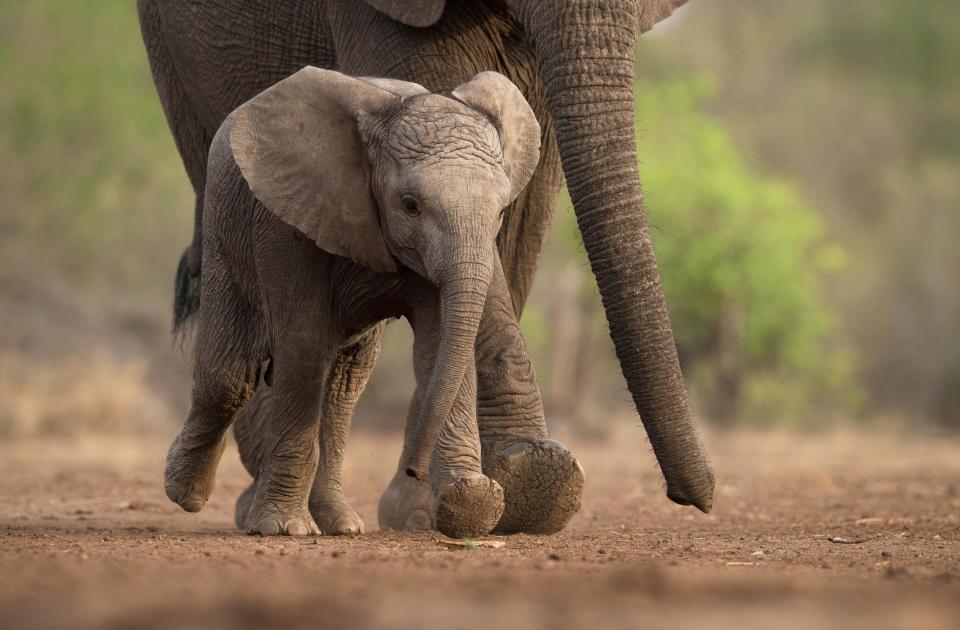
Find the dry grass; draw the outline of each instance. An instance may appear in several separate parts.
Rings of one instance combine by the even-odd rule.
[[[6,436],[71,435],[95,433],[122,433],[166,425],[173,413],[168,402],[159,396],[149,380],[146,362],[141,359],[122,359],[100,348],[85,355],[70,355],[58,358],[55,362],[38,361],[24,354],[8,350],[0,351],[0,434]]]

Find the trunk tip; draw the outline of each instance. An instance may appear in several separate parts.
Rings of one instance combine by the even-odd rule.
[[[690,488],[689,491],[684,491],[675,489],[668,486],[667,495],[668,499],[680,505],[691,505],[695,507],[705,514],[712,512],[713,506],[715,483],[711,475],[709,483],[699,487]]]
[[[694,506],[704,513],[710,513],[713,507],[713,497],[711,492],[706,495],[695,500],[688,499],[686,496],[668,491],[667,494],[667,498],[677,504],[684,506]]]

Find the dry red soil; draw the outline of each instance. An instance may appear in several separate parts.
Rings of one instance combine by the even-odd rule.
[[[605,443],[569,441],[588,474],[583,509],[560,536],[504,536],[502,547],[449,548],[440,535],[370,532],[358,538],[264,538],[241,535],[232,525],[233,501],[248,482],[231,446],[223,464],[216,493],[201,514],[185,514],[163,497],[161,478],[167,438],[98,438],[13,441],[0,446],[0,627],[263,627],[464,628],[666,627],[841,628],[960,628],[960,440],[890,437],[849,432],[814,436],[744,433],[710,437],[707,443],[719,477],[715,511],[708,516],[667,502],[653,459],[638,430]],[[348,495],[374,531],[377,499],[392,473],[399,450],[399,437],[360,433],[351,440],[346,475]]]

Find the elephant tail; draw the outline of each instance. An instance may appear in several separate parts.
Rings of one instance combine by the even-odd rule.
[[[201,277],[199,273],[192,275],[188,261],[190,251],[189,247],[181,257],[176,270],[173,310],[173,333],[175,337],[179,337],[187,333],[187,325],[198,310],[200,302]]]

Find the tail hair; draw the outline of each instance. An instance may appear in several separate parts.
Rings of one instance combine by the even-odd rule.
[[[201,274],[191,275],[187,261],[188,249],[180,259],[176,272],[173,308],[173,321],[172,330],[175,337],[181,338],[187,335],[189,324],[198,310],[200,303]]]

